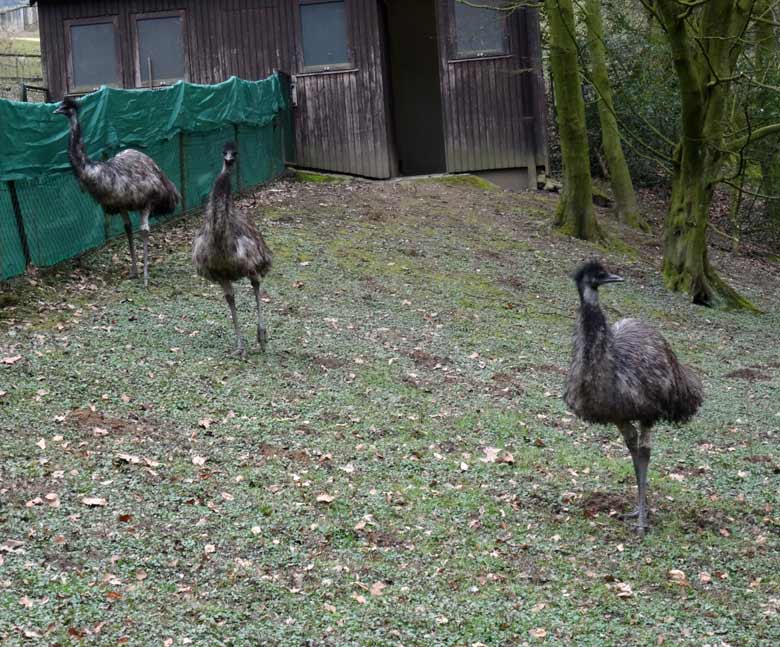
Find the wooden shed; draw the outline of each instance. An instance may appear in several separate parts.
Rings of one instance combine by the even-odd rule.
[[[276,69],[292,75],[296,150],[294,162],[297,166],[378,178],[437,172],[479,172],[508,186],[535,186],[537,173],[546,168],[545,97],[541,67],[539,21],[536,9],[503,10],[506,0],[481,0],[470,5],[451,0],[76,0],[37,0],[46,81],[52,100],[89,91],[103,84],[127,88],[159,86],[182,79],[197,83],[215,83],[234,75],[248,79],[263,78]]]

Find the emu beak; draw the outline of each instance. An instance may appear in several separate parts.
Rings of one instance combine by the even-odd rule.
[[[600,281],[602,284],[607,283],[619,282],[623,282],[624,280],[623,278],[617,275],[612,274],[608,274],[605,278]]]

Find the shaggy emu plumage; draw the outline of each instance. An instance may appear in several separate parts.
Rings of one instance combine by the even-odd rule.
[[[260,294],[260,283],[271,267],[272,255],[262,236],[247,215],[233,206],[231,190],[231,173],[237,158],[236,146],[231,141],[223,147],[223,167],[213,186],[205,211],[203,227],[193,242],[192,261],[199,275],[221,285],[229,308],[237,340],[237,354],[244,358],[246,354],[244,341],[240,332],[235,304],[233,282],[245,277],[250,280],[255,296],[257,311],[257,338],[261,351],[265,351],[266,339],[266,330],[263,318]]]
[[[126,149],[104,162],[91,161],[87,154],[78,117],[78,105],[72,98],[66,97],[54,113],[66,115],[70,123],[70,133],[68,150],[70,162],[80,183],[110,215],[121,214],[131,253],[131,279],[137,276],[136,256],[129,211],[138,211],[141,215],[140,232],[143,242],[144,286],[148,286],[148,253],[149,217],[173,213],[181,199],[179,192],[152,158],[136,150]]]
[[[703,388],[699,377],[689,368],[680,363],[668,343],[657,331],[638,319],[627,318],[608,326],[598,300],[598,286],[609,283],[623,281],[621,277],[608,273],[598,261],[591,261],[580,267],[574,275],[581,301],[573,342],[573,354],[564,395],[565,403],[579,417],[589,422],[617,424],[631,454],[638,488],[638,508],[629,517],[637,516],[637,529],[641,535],[647,530],[647,474],[651,451],[651,428],[659,419],[679,424],[688,421],[697,411],[703,401]],[[634,422],[639,423],[639,432],[635,429]]]

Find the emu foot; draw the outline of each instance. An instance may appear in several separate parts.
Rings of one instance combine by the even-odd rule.
[[[132,267],[129,272],[128,277],[130,279],[137,279],[138,277],[138,272],[136,267]]]
[[[236,349],[229,354],[232,356],[243,360],[247,360],[247,352],[242,338],[238,344]]]
[[[267,338],[266,330],[263,328],[258,328],[257,333],[257,340],[261,352],[265,352],[266,348]]]
[[[648,524],[643,524],[637,523],[634,527],[635,532],[640,539],[644,538],[648,532],[649,532],[650,528]]]

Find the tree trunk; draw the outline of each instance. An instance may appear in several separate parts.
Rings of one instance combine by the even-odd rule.
[[[562,194],[556,216],[556,225],[564,231],[581,239],[590,240],[604,238],[596,220],[592,200],[592,184],[586,126],[584,101],[581,90],[576,44],[574,40],[574,18],[572,0],[545,0],[550,38],[550,62],[552,73],[564,173]]]
[[[615,212],[619,219],[631,226],[649,232],[649,226],[644,218],[640,214],[629,170],[625,159],[615,113],[612,90],[609,82],[601,5],[601,0],[586,0],[586,21],[592,65],[592,81],[598,93],[598,108],[603,145],[612,189],[615,200]]]
[[[670,43],[681,92],[683,134],[675,152],[671,206],[665,225],[663,272],[666,285],[673,290],[688,292],[695,304],[756,310],[752,304],[725,283],[717,274],[708,259],[706,236],[714,186],[718,181],[723,166],[726,107],[731,92],[729,79],[733,77],[741,46],[741,37],[750,14],[750,3],[712,2],[704,4],[698,25],[702,33],[692,33],[687,17],[676,0],[657,0],[655,6],[664,23],[665,33]]]
[[[756,41],[754,61],[755,66],[761,76],[760,81],[771,83],[775,80],[767,77],[776,72],[780,53],[780,46],[776,32],[776,24],[775,9],[769,0],[759,0],[756,4],[755,13],[761,19],[756,22]],[[766,200],[765,209],[765,216],[774,230],[780,233],[780,145],[767,142],[762,146],[761,154],[762,192],[777,199]],[[770,98],[759,96],[759,101]]]

